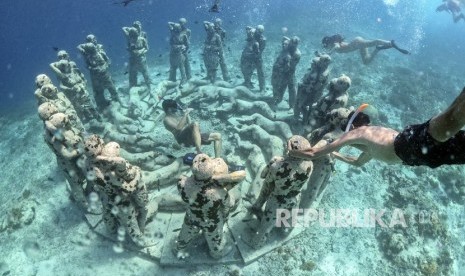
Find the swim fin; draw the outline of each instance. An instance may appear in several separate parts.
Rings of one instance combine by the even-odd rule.
[[[408,55],[411,53],[408,50],[402,49],[397,46],[394,40],[391,40],[391,44],[393,48],[394,48],[400,52],[404,54]]]

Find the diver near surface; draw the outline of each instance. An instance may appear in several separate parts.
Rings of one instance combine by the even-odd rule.
[[[150,92],[151,88],[151,81],[148,72],[147,64],[146,59],[146,54],[149,49],[146,34],[146,32],[142,31],[142,24],[138,21],[134,21],[133,26],[131,27],[123,27],[122,29],[127,39],[127,50],[130,56],[128,65],[129,73],[129,84],[130,88],[137,86],[137,75],[139,71],[143,76],[144,80],[149,92]]]
[[[331,52],[343,53],[347,53],[359,50],[363,63],[366,65],[372,62],[372,61],[381,49],[382,50],[393,48],[397,50],[403,54],[409,55],[411,53],[404,49],[398,47],[394,40],[389,41],[385,40],[378,39],[372,40],[367,40],[361,37],[355,37],[351,42],[345,42],[343,37],[337,34],[330,36],[325,36],[322,40],[323,47]],[[372,52],[369,52],[368,48],[374,48]]]
[[[125,0],[118,2],[114,2],[115,5],[122,4],[123,4],[123,7],[125,7],[130,3],[136,0]]]
[[[195,146],[197,153],[201,153],[200,146],[214,143],[214,149],[215,157],[220,157],[222,142],[220,133],[200,133],[199,122],[191,122],[189,114],[193,109],[189,108],[185,110],[181,109],[176,101],[168,99],[163,101],[162,106],[165,113],[165,117],[163,121],[165,128],[173,134],[178,144],[188,147]],[[183,114],[179,114],[181,110]]]
[[[392,129],[378,126],[361,126],[347,132],[330,144],[319,149],[311,148],[304,150],[292,150],[288,144],[289,154],[296,157],[311,160],[330,153],[336,158],[351,165],[361,166],[372,159],[379,160],[389,164],[401,163],[411,166],[425,165],[434,168],[444,165],[459,164],[465,164],[465,131],[460,129],[465,125],[465,87],[458,96],[446,110],[422,124],[408,126],[400,132]],[[357,157],[346,156],[335,152],[345,146],[353,146],[363,152]]]
[[[436,8],[436,12],[446,11],[450,13],[452,15],[454,23],[457,23],[462,18],[465,22],[465,17],[461,10],[461,2],[458,0],[443,0],[443,4],[440,5]]]
[[[246,175],[245,170],[241,170],[229,172],[227,164],[220,158],[211,158],[205,154],[198,154],[194,159],[192,165],[192,176],[188,177],[182,175],[179,181],[177,187],[183,201],[188,204],[182,227],[173,249],[178,258],[183,258],[188,257],[186,249],[191,241],[197,238],[201,231],[207,242],[211,257],[218,259],[228,254],[233,248],[224,234],[224,230],[229,217],[230,211],[237,207],[235,198],[231,190],[240,182],[245,179]]]
[[[211,12],[218,13],[220,9],[220,2],[222,1],[218,0],[215,0],[212,6],[210,7],[209,12]]]

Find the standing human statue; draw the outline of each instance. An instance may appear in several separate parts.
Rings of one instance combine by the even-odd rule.
[[[44,136],[44,140],[56,156],[58,168],[63,172],[71,191],[71,199],[77,203],[78,207],[87,212],[88,204],[84,187],[86,184],[86,175],[83,170],[82,161],[84,150],[82,137],[82,133],[71,124],[67,115],[63,113],[58,112],[58,108],[50,102],[45,102],[39,106],[38,110],[40,118],[43,120],[45,129]]]
[[[220,60],[220,53],[224,52],[222,51],[222,41],[220,35],[215,31],[214,24],[208,21],[204,21],[204,25],[207,35],[204,43],[203,56],[204,62],[207,72],[207,79],[212,83],[216,82],[217,71]]]
[[[191,177],[182,176],[178,184],[178,189],[181,195],[182,200],[188,204],[187,210],[181,230],[177,239],[174,250],[179,258],[187,255],[187,248],[190,242],[202,233],[206,240],[209,248],[210,254],[213,258],[218,259],[228,254],[232,248],[224,234],[224,227],[226,227],[230,211],[235,208],[236,201],[230,190],[247,176],[244,170],[235,171],[230,173],[227,165],[222,158],[211,158],[205,154],[198,154],[193,160]]]
[[[146,34],[146,32],[142,31],[142,26],[139,21],[135,21],[132,27],[123,27],[122,29],[127,39],[127,49],[129,53],[129,62],[128,66],[129,72],[129,84],[130,88],[137,86],[137,75],[139,71],[142,74],[146,85],[150,93],[151,87],[151,82],[148,71],[146,58],[146,54],[149,49]]]
[[[129,162],[120,156],[120,147],[118,143],[114,142],[105,143],[98,135],[92,135],[85,140],[86,170],[94,174],[93,181],[93,185],[98,191],[103,204],[103,219],[108,232],[111,234],[124,230],[135,244],[139,246],[150,246],[151,241],[144,237],[145,228],[148,217],[152,215],[154,210],[150,210],[148,195],[145,183],[143,182],[141,170],[138,166],[131,165]]]
[[[71,102],[80,118],[84,121],[88,121],[94,119],[100,120],[100,117],[93,102],[91,101],[90,96],[87,90],[87,83],[83,74],[77,67],[76,63],[70,60],[69,55],[66,51],[62,50],[57,53],[58,61],[51,63],[50,66],[60,82],[60,88]]]
[[[296,90],[296,86],[295,75],[296,67],[300,60],[301,55],[300,51],[297,47],[300,40],[297,36],[293,37],[294,38],[283,37],[282,44],[282,50],[280,54],[276,60],[273,66],[272,76],[273,96],[273,104],[276,106],[282,101],[286,88],[288,89],[289,97],[289,107],[293,108],[295,104]]]
[[[300,115],[303,115],[303,121],[307,121],[310,113],[311,113],[313,104],[320,99],[323,94],[324,89],[328,83],[329,75],[330,71],[329,66],[331,62],[331,57],[326,54],[317,54],[315,58],[312,59],[311,67],[304,76],[298,86],[296,101],[294,108],[294,116],[296,119],[300,119]]]
[[[231,80],[229,74],[227,66],[225,60],[224,52],[226,48],[225,43],[226,36],[226,32],[222,26],[222,21],[220,18],[216,18],[214,23],[214,27],[216,32],[220,36],[222,44],[221,52],[219,54],[219,58],[220,58],[219,62],[222,73],[223,79],[225,81],[229,81]]]
[[[263,185],[260,194],[255,203],[251,206],[250,211],[256,215],[259,221],[258,228],[255,233],[255,236],[251,237],[251,247],[258,248],[263,246],[267,240],[271,232],[276,226],[277,212],[280,210],[287,210],[291,220],[292,218],[292,209],[299,207],[301,189],[307,181],[312,173],[313,166],[312,162],[306,162],[291,156],[274,156],[261,173],[261,178],[263,178]],[[289,139],[288,144],[290,148],[302,150],[311,148],[310,143],[303,136],[294,135]],[[288,230],[282,226],[280,230]],[[263,204],[265,207],[262,212]]]
[[[248,26],[246,29],[247,37],[246,42],[247,42],[241,56],[241,70],[244,77],[244,81],[243,85],[251,89],[254,87],[251,81],[252,74],[256,69],[258,79],[260,92],[264,92],[265,88],[265,79],[263,67],[263,63],[262,54],[266,46],[266,39],[263,34],[264,30],[264,25],[259,25],[255,28]]]
[[[176,82],[177,78],[176,76],[178,68],[179,69],[181,77],[180,83],[183,84],[187,81],[186,71],[184,66],[186,57],[184,54],[186,48],[186,44],[187,36],[181,33],[181,25],[177,23],[171,22],[167,22],[170,30],[170,67],[169,80],[175,82]]]
[[[77,46],[85,61],[90,73],[93,91],[96,104],[100,111],[104,111],[109,106],[112,101],[120,101],[117,91],[109,71],[110,60],[104,50],[102,45],[97,43],[96,37],[91,34],[86,37],[86,42]],[[105,90],[108,90],[111,96],[111,101],[105,98]]]
[[[181,27],[181,35],[184,36],[183,41],[185,48],[183,51],[183,54],[185,58],[184,61],[184,66],[186,74],[187,80],[191,79],[191,68],[189,59],[191,31],[187,26],[187,19],[183,18],[179,18],[179,23]]]

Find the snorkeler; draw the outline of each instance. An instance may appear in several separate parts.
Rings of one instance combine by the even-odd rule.
[[[220,0],[215,0],[214,3],[209,10],[209,12],[213,12],[217,13],[219,12],[219,8]]]
[[[136,0],[125,0],[118,2],[114,2],[115,6],[117,4],[123,4],[123,7],[125,7],[130,3]]]
[[[197,153],[202,153],[199,146],[211,144],[213,140],[214,146],[215,158],[220,157],[222,141],[221,140],[221,133],[200,133],[199,122],[191,122],[189,114],[192,110],[191,108],[185,109],[187,110],[182,109],[176,101],[168,99],[163,101],[162,106],[165,113],[164,124],[165,128],[173,134],[178,144],[188,147],[195,146]],[[182,111],[182,115],[178,114]]]
[[[292,150],[288,144],[289,155],[309,160],[315,159],[330,153],[336,158],[351,165],[361,166],[372,159],[376,159],[389,164],[401,163],[411,166],[417,166],[424,165],[434,168],[444,165],[459,164],[465,164],[465,131],[460,129],[465,125],[465,87],[459,95],[445,111],[422,124],[408,126],[401,132],[388,128],[376,126],[363,125],[347,132],[330,144],[319,149],[311,148],[303,150]],[[345,156],[336,152],[344,146],[354,146],[363,152],[357,157]]]
[[[442,4],[436,8],[436,12],[445,11],[451,13],[454,23],[457,23],[461,18],[465,21],[465,17],[463,13],[461,12],[461,8],[460,6],[461,2],[457,0],[443,0],[443,4]]]
[[[404,49],[399,48],[396,44],[394,40],[389,41],[377,39],[373,40],[367,40],[361,37],[356,37],[350,42],[344,42],[344,38],[339,34],[331,36],[325,36],[322,40],[323,47],[331,52],[344,53],[352,52],[358,50],[359,50],[364,64],[369,64],[374,58],[380,50],[388,49],[393,48],[406,55],[410,54],[410,52]],[[370,53],[367,49],[373,47],[375,49]]]

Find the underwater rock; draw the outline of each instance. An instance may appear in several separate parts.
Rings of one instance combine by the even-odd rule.
[[[0,218],[0,232],[7,231],[11,232],[15,230],[25,226],[31,224],[35,218],[35,208],[37,207],[37,203],[30,196],[29,190],[25,190],[22,197],[14,201],[9,202],[10,206],[5,208],[7,209]]]

